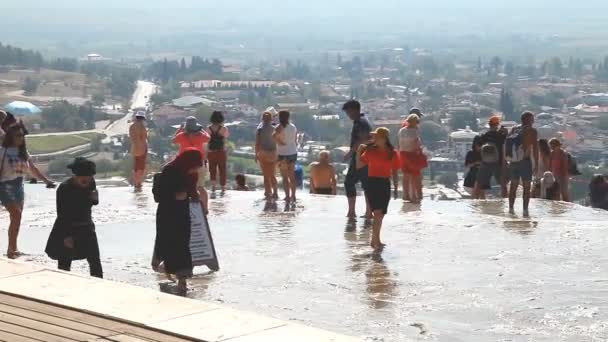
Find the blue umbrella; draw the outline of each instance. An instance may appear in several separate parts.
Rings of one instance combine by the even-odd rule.
[[[41,109],[31,103],[22,101],[14,101],[4,106],[4,109],[16,115],[28,115],[40,113]]]

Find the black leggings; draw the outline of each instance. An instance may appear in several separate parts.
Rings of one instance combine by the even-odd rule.
[[[101,263],[99,255],[91,255],[86,258],[89,265],[90,271],[90,275],[94,277],[103,278],[103,272]],[[58,261],[58,267],[60,270],[69,271],[71,270],[71,266],[72,260],[71,258],[60,258]]]

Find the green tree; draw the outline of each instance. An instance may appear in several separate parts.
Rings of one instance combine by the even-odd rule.
[[[422,121],[419,128],[420,129],[421,139],[425,145],[433,145],[440,141],[447,139],[447,134],[441,125],[432,121]]]
[[[515,67],[513,63],[514,62],[508,61],[505,65],[504,71],[507,76],[511,77],[515,76]]]
[[[26,77],[26,78],[23,85],[23,91],[24,89],[26,95],[31,95],[35,94],[37,90],[39,85],[38,81],[29,77]]]
[[[602,129],[603,130],[608,130],[608,117],[606,116],[602,116],[599,120],[598,124],[598,128]]]
[[[503,64],[503,62],[501,58],[497,56],[493,57],[490,63],[490,64],[495,72],[498,72]]]
[[[91,99],[92,103],[95,107],[102,107],[105,102],[105,95],[102,93],[97,93],[93,95]]]
[[[476,114],[469,112],[460,111],[458,112],[451,113],[450,118],[450,125],[452,130],[463,129],[468,126],[472,129],[477,129],[478,124]]]
[[[564,75],[563,69],[563,65],[561,59],[558,57],[554,57],[549,61],[548,68],[548,73],[553,76],[560,77]]]
[[[503,115],[505,119],[510,120],[516,120],[515,115],[515,107],[511,92],[508,91],[503,88],[501,92],[499,103],[499,108]]]

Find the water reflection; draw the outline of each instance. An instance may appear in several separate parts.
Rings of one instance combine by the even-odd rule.
[[[277,212],[278,210],[278,206],[275,200],[262,200],[266,203],[264,203],[263,211],[264,213],[271,212]]]
[[[421,203],[416,203],[404,202],[402,208],[402,212],[404,213],[408,213],[421,211],[422,205]]]
[[[527,236],[534,233],[538,227],[538,222],[529,220],[505,220],[503,223],[503,227],[505,230],[519,234],[523,236]]]
[[[149,197],[146,192],[143,192],[140,188],[139,190],[135,190],[134,195],[134,203],[137,209],[147,209],[149,206]]]
[[[572,209],[572,204],[564,202],[552,201],[550,206],[548,206],[548,215],[551,216],[559,217],[563,216],[567,213]]]
[[[224,193],[223,195],[216,196],[218,195],[212,196],[210,194],[209,207],[209,212],[213,215],[219,217],[226,215],[228,210],[227,209],[227,203],[229,203],[229,197],[228,199]]]
[[[501,200],[476,200],[474,201],[470,201],[470,207],[475,211],[480,213],[480,214],[492,216],[498,216],[502,217],[505,213],[505,202]]]
[[[389,269],[381,256],[375,253],[371,255],[369,267],[365,273],[366,281],[366,289],[370,306],[375,309],[384,309],[394,303],[394,298],[397,298],[398,283],[394,274]]]
[[[295,203],[287,202],[281,207],[283,210],[279,211],[279,204],[274,200],[259,200],[258,207],[262,202],[264,203],[262,211],[258,216],[259,220],[259,225],[257,231],[262,239],[269,240],[265,242],[271,243],[291,237],[293,233],[293,228],[295,225],[299,208],[297,208]]]

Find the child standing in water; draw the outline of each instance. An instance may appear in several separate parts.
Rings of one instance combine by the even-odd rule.
[[[360,145],[357,151],[356,162],[357,168],[360,169],[366,166],[368,167],[368,185],[365,190],[373,216],[373,229],[371,245],[375,251],[380,251],[385,245],[381,242],[380,233],[384,216],[386,215],[391,195],[391,184],[390,179],[392,175],[395,192],[397,194],[398,186],[398,171],[401,167],[399,154],[389,140],[390,132],[387,128],[381,127],[372,132],[372,143],[365,145]]]
[[[95,163],[84,158],[78,157],[68,167],[73,173],[72,177],[60,184],[57,190],[57,218],[49,237],[45,251],[50,258],[58,261],[58,269],[70,271],[72,261],[86,259],[90,268],[90,275],[101,279],[103,275],[98,242],[93,221],[91,208],[99,203],[98,195],[94,178],[96,171]]]

